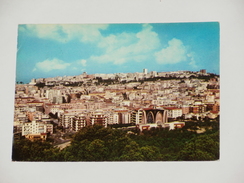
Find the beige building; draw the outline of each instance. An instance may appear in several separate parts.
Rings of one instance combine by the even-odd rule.
[[[182,108],[171,107],[167,107],[165,108],[168,112],[168,117],[171,118],[175,118],[183,116],[182,115]]]
[[[42,122],[39,122],[34,120],[31,122],[23,123],[22,128],[22,136],[27,136],[28,139],[28,136],[26,135],[39,135],[43,133],[48,133],[52,134],[53,132],[53,124],[46,124]]]

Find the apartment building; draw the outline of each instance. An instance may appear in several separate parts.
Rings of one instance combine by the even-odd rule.
[[[168,112],[168,117],[170,118],[174,118],[181,117],[183,113],[182,112],[182,108],[170,107],[165,107],[165,108]]]
[[[43,134],[49,133],[52,134],[53,132],[53,124],[50,124],[39,121],[33,120],[33,121],[25,123],[23,123],[22,128],[22,136],[32,135],[36,135],[37,136]],[[29,138],[28,136],[27,138]]]

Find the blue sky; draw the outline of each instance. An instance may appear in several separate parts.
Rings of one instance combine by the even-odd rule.
[[[205,22],[203,23],[168,23],[146,24],[46,24],[33,24],[19,25],[18,32],[18,43],[16,77],[16,81],[27,83],[33,78],[42,78],[60,76],[72,76],[81,74],[86,71],[88,74],[103,73],[117,73],[142,72],[143,67],[151,71],[158,71],[158,72],[183,70],[198,71],[205,68],[209,72],[219,74],[219,24],[216,22]]]

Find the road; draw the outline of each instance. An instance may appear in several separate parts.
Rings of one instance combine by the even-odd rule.
[[[54,146],[60,149],[61,150],[70,145],[71,141],[67,141],[69,142],[65,142],[61,144]]]

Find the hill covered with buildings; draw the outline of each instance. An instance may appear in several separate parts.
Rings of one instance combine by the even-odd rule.
[[[108,128],[118,128],[134,134],[139,130],[141,132],[159,128],[174,130],[178,128],[186,128],[188,121],[192,120],[205,122],[218,119],[220,108],[220,79],[218,75],[206,72],[206,70],[202,70],[198,72],[187,71],[167,72],[149,72],[146,68],[140,73],[90,74],[84,73],[77,76],[65,76],[61,77],[32,79],[29,84],[16,84],[15,99],[14,126],[14,138],[16,142],[19,139],[26,138],[32,141],[39,139],[45,140],[51,137],[53,146],[69,141],[64,137],[68,134],[74,134],[90,126],[99,125]],[[207,129],[198,124],[198,133],[204,133]]]

